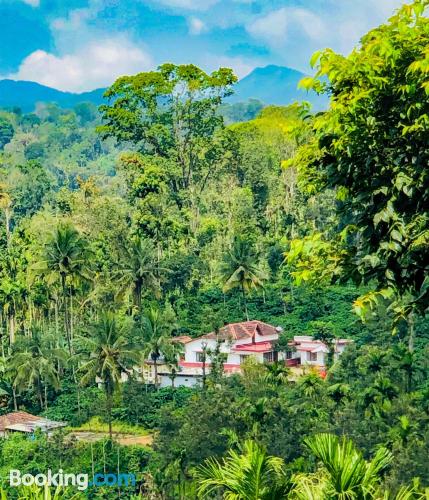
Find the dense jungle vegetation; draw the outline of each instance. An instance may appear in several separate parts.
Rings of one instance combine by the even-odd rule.
[[[18,109],[0,111],[0,413],[21,409],[80,426],[95,416],[112,425],[133,424],[155,433],[152,448],[122,446],[109,439],[93,444],[73,441],[64,431],[49,439],[40,433],[33,441],[18,435],[0,441],[0,466],[5,498],[45,498],[42,492],[19,492],[6,485],[9,468],[34,473],[61,468],[70,472],[121,471],[136,472],[139,484],[122,491],[107,488],[56,492],[58,498],[247,499],[400,499],[429,498],[429,349],[429,272],[429,118],[429,22],[425,12],[427,0],[403,7],[389,22],[366,35],[360,46],[346,58],[327,50],[314,55],[315,77],[303,80],[302,85],[330,95],[330,110],[314,115],[305,103],[284,107],[266,106],[256,102],[231,106],[223,102],[233,91],[236,76],[226,67],[209,74],[192,65],[165,64],[156,71],[119,78],[108,90],[100,110],[85,102],[67,110],[45,102],[26,115]],[[262,320],[285,329],[277,348],[283,351],[292,335],[309,334],[321,339],[350,338],[355,342],[329,370],[325,379],[311,372],[292,382],[285,366],[247,363],[242,375],[224,376],[219,362],[202,389],[158,388],[133,379],[119,384],[122,373],[150,357],[155,360],[163,353],[174,369],[178,352],[175,335],[202,335],[223,324],[248,318]]]

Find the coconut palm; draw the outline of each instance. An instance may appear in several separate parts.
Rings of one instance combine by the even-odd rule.
[[[197,469],[196,476],[198,494],[200,498],[213,498],[213,494],[220,493],[224,499],[237,500],[253,500],[278,499],[285,498],[287,487],[284,469],[284,463],[281,458],[267,455],[266,450],[254,441],[246,440],[238,451],[229,450],[226,457],[220,461],[211,457]]]
[[[105,312],[101,317],[99,321],[91,326],[89,330],[89,336],[83,341],[90,356],[82,363],[78,370],[81,375],[81,385],[87,385],[100,380],[106,397],[106,404],[109,428],[109,436],[112,441],[112,417],[113,397],[119,386],[123,375],[128,375],[132,369],[139,361],[139,354],[135,347],[129,341],[129,325],[125,322],[120,320],[111,312]]]
[[[144,359],[149,359],[153,362],[155,383],[157,389],[159,385],[158,374],[158,363],[161,357],[169,359],[179,354],[180,345],[173,340],[172,333],[175,327],[175,319],[172,311],[167,309],[163,311],[157,308],[152,307],[142,319],[141,323],[142,333],[143,353]]]
[[[129,290],[132,295],[134,304],[140,312],[143,292],[145,290],[153,293],[158,294],[160,289],[159,278],[160,269],[158,265],[155,248],[150,241],[139,237],[135,237],[125,246],[123,259],[118,274],[118,283],[119,287],[122,292]]]
[[[39,272],[47,277],[48,282],[54,282],[58,280],[61,288],[64,308],[64,326],[70,355],[72,348],[71,339],[71,321],[69,303],[71,300],[71,281],[74,279],[85,280],[89,280],[89,266],[91,254],[88,244],[75,227],[69,223],[60,223],[55,229],[44,246],[40,259],[33,267],[33,271]]]
[[[40,407],[47,409],[47,391],[49,386],[59,390],[59,378],[58,367],[66,363],[67,355],[62,349],[55,348],[50,345],[48,337],[43,337],[41,330],[36,327],[32,327],[31,336],[18,340],[9,361],[9,368],[14,375],[13,386],[16,391],[20,391],[27,389],[34,388],[39,398]]]
[[[344,437],[340,438],[331,434],[319,434],[304,440],[305,444],[320,461],[322,467],[314,474],[306,475],[300,474],[293,477],[294,487],[291,494],[291,498],[303,500],[332,500],[336,499],[347,500],[368,500],[374,498],[379,489],[382,474],[393,459],[393,455],[385,448],[379,448],[374,456],[370,461],[366,461],[350,440]]]
[[[266,277],[265,273],[259,268],[259,256],[250,242],[239,237],[235,237],[231,248],[224,257],[221,266],[221,274],[224,284],[223,288],[224,292],[237,288],[241,290],[243,301],[245,315],[248,321],[249,319],[247,304],[247,294],[253,289],[257,289],[262,287]]]

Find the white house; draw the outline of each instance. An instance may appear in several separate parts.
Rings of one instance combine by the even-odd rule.
[[[283,328],[274,326],[257,320],[229,324],[220,329],[218,333],[214,332],[193,339],[187,336],[177,337],[176,340],[184,345],[184,354],[179,361],[179,368],[174,378],[175,386],[194,386],[201,380],[204,370],[208,375],[211,365],[210,352],[214,351],[219,341],[221,352],[225,354],[224,371],[227,375],[240,372],[240,365],[250,356],[262,363],[269,363],[282,360],[287,366],[315,366],[323,369],[326,364],[326,357],[329,351],[327,346],[321,341],[315,340],[310,336],[296,336],[293,341],[289,343],[291,349],[289,353],[277,352],[275,345]],[[170,367],[161,364],[158,369],[160,386],[168,386],[172,384]],[[350,340],[341,339],[333,341],[334,360],[343,352]],[[147,381],[153,381],[153,372],[145,377]]]

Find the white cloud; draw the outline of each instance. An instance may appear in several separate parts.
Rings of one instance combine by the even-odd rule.
[[[56,31],[62,32],[65,31],[76,30],[82,28],[85,24],[93,15],[93,11],[88,8],[84,8],[80,9],[76,9],[69,12],[68,17],[64,18],[58,18],[54,19],[51,23],[51,28]]]
[[[196,17],[191,17],[188,22],[189,26],[189,33],[193,35],[198,35],[202,33],[207,31],[207,27],[205,23],[200,19]]]
[[[317,15],[306,9],[291,7],[285,7],[270,12],[264,16],[257,18],[246,26],[247,32],[254,37],[265,40],[269,45],[276,46],[284,44],[287,40],[291,32],[299,32],[303,33],[308,37],[314,40],[318,40],[325,35],[326,31],[324,23]]]
[[[150,69],[153,65],[151,57],[143,50],[123,38],[119,37],[113,40],[93,42],[73,53],[60,56],[38,50],[29,55],[21,64],[17,72],[8,78],[33,81],[62,90],[79,92],[109,85],[118,77],[127,74],[132,74]]]
[[[207,54],[204,58],[204,65],[211,71],[219,69],[219,67],[225,67],[232,68],[234,72],[240,80],[248,74],[258,65],[256,62],[248,61],[238,57],[233,57],[211,54]]]
[[[21,0],[28,5],[32,6],[33,7],[39,7],[40,5],[40,0]]]

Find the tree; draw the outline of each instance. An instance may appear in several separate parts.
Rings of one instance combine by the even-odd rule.
[[[141,343],[143,344],[143,349],[142,354],[145,359],[149,359],[153,362],[154,368],[155,387],[158,389],[159,385],[158,372],[158,361],[163,355],[169,360],[177,353],[180,347],[178,343],[174,341],[172,334],[175,324],[175,319],[171,310],[167,309],[163,311],[157,308],[152,307],[143,318],[141,323],[142,335]]]
[[[243,299],[244,311],[248,321],[249,317],[247,306],[247,294],[253,289],[261,288],[266,278],[265,274],[260,268],[258,264],[259,256],[250,242],[239,237],[235,237],[231,248],[224,256],[221,268],[222,279],[224,283],[223,288],[225,292],[234,288],[240,288]]]
[[[310,476],[299,474],[291,478],[295,485],[290,498],[319,500],[348,499],[364,500],[381,497],[376,495],[382,479],[381,475],[389,465],[393,458],[392,454],[384,448],[379,448],[374,457],[369,461],[365,461],[360,452],[356,450],[351,440],[345,438],[341,439],[331,434],[319,434],[304,440],[305,444],[322,464],[322,470]]]
[[[269,456],[264,448],[251,440],[246,440],[237,452],[230,448],[226,457],[221,461],[211,458],[198,468],[196,475],[198,496],[202,498],[212,498],[213,494],[220,492],[225,499],[260,500],[282,498],[286,492],[286,483],[283,460],[278,457]]]
[[[113,397],[122,380],[122,375],[128,376],[133,367],[137,365],[140,359],[140,355],[136,347],[129,342],[129,325],[122,321],[111,312],[103,314],[98,322],[92,325],[89,331],[89,335],[85,340],[86,348],[89,353],[89,358],[79,367],[78,371],[81,375],[81,384],[86,385],[100,380],[105,392],[110,441],[112,439],[112,419]]]
[[[11,122],[7,119],[1,116],[0,117],[0,150],[2,150],[6,144],[8,144],[11,140],[14,134],[14,128]]]
[[[378,291],[384,297],[389,289],[408,301],[401,313],[407,317],[413,309],[424,312],[429,304],[429,207],[429,179],[427,175],[429,124],[429,85],[427,81],[429,28],[426,10],[429,4],[427,0],[416,0],[409,5],[405,5],[385,24],[373,30],[363,37],[361,45],[346,58],[329,49],[315,54],[311,62],[318,67],[316,78],[307,78],[302,82],[305,87],[328,93],[331,97],[331,109],[314,121],[314,141],[299,153],[296,163],[300,169],[301,185],[307,192],[335,189],[337,194],[337,212],[340,220],[342,260],[345,276],[359,282],[376,282]]]
[[[49,341],[49,338],[44,338],[39,328],[33,327],[30,338],[21,339],[14,347],[10,360],[10,368],[15,374],[13,385],[16,390],[20,391],[24,389],[34,388],[39,398],[40,408],[48,409],[48,401],[47,392],[49,387],[56,389],[60,387],[58,368],[60,365],[64,366],[67,358],[66,354],[62,349],[54,348]]]
[[[62,293],[64,312],[64,326],[70,355],[72,351],[71,336],[71,319],[69,303],[71,303],[72,297],[71,287],[73,279],[84,280],[89,280],[89,272],[91,252],[88,244],[75,227],[69,223],[59,223],[44,246],[41,253],[40,258],[33,267],[33,270],[46,276],[49,283],[51,284],[57,280],[59,280]]]
[[[194,206],[225,153],[225,145],[218,134],[223,128],[223,119],[217,111],[224,98],[232,93],[231,86],[237,79],[230,69],[221,68],[210,75],[193,65],[184,65],[164,64],[155,71],[120,78],[106,91],[105,96],[109,100],[109,104],[101,106],[103,125],[97,128],[103,137],[116,137],[119,141],[134,143],[143,154],[161,159],[167,175],[170,189],[179,206]]]
[[[150,292],[158,294],[160,290],[159,275],[160,270],[157,261],[156,253],[152,243],[148,240],[143,239],[139,237],[135,237],[123,247],[124,255],[120,265],[119,276],[119,285],[122,290],[126,289],[130,290],[132,295],[134,304],[140,313],[143,292]]]

